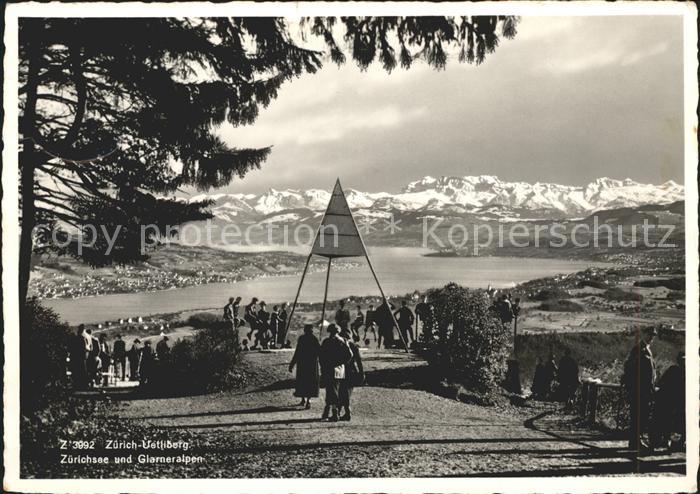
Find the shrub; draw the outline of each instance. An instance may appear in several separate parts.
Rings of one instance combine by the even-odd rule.
[[[72,336],[68,325],[62,322],[54,311],[41,305],[35,297],[26,302],[20,326],[20,397],[22,414],[27,413],[40,408],[53,399],[65,395],[67,386],[66,365],[66,358],[70,340]]]
[[[642,301],[644,297],[640,294],[623,290],[619,288],[612,288],[605,291],[602,295],[602,297],[608,300],[615,301]]]
[[[231,330],[223,330],[207,328],[197,333],[193,339],[180,339],[173,345],[168,359],[157,363],[148,391],[163,395],[203,393],[219,391],[236,387],[242,383],[243,375],[237,367],[240,353],[240,346],[237,338]]]
[[[670,290],[685,290],[686,283],[685,282],[685,277],[676,277],[678,278],[662,279],[652,279],[637,281],[634,284],[634,286],[651,288],[662,287],[668,288]]]
[[[556,299],[546,301],[539,305],[538,309],[545,311],[572,312],[580,312],[584,310],[583,306],[575,302],[568,300],[562,300]]]
[[[666,298],[670,300],[684,300],[685,298],[685,292],[683,291],[669,291]]]
[[[565,299],[570,297],[570,294],[566,291],[559,288],[546,288],[538,291],[532,298],[538,301],[542,301],[554,299]]]
[[[487,393],[493,390],[503,376],[508,353],[509,331],[504,327],[491,307],[490,300],[481,292],[470,291],[452,282],[441,289],[436,289],[428,291],[428,299],[433,308],[433,329],[434,338],[426,343],[426,356],[429,362],[441,377],[458,382],[468,389],[480,393]]]
[[[602,281],[594,280],[584,280],[579,283],[579,287],[584,288],[586,287],[590,287],[600,289],[605,289],[609,288],[609,286],[606,282]]]
[[[191,315],[187,320],[187,324],[197,329],[201,329],[205,328],[212,329],[230,329],[230,324],[223,320],[222,316],[211,312],[202,312]]]

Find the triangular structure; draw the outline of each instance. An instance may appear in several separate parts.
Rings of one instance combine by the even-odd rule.
[[[312,247],[311,254],[330,258],[341,257],[347,257],[366,256],[366,252],[359,232],[339,181],[337,180],[326,210]]]
[[[298,289],[285,329],[285,335],[288,330],[312,256],[316,255],[328,258],[328,263],[321,320],[321,326],[324,320],[332,258],[344,257],[365,257],[385,303],[389,306],[389,303],[378,280],[365,246],[350,209],[340,183],[339,179],[337,179],[325,213],[322,219],[304,268]],[[398,334],[408,352],[408,345],[399,329]],[[399,328],[392,311],[392,318],[397,329]]]

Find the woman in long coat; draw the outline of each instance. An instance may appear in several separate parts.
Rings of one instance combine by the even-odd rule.
[[[351,421],[351,414],[350,401],[354,387],[364,384],[364,371],[359,348],[352,339],[352,335],[350,330],[346,329],[341,331],[340,335],[346,342],[352,353],[352,358],[345,366],[345,378],[340,381],[339,390],[339,413],[344,407],[345,413],[339,417],[339,421]]]
[[[289,367],[291,373],[296,365],[296,383],[294,396],[301,398],[301,403],[306,409],[310,409],[310,398],[319,396],[319,384],[320,386],[319,367],[320,344],[313,332],[313,325],[307,324],[304,328],[304,334],[298,338],[296,349]]]

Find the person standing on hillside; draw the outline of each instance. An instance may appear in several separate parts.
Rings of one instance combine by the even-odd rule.
[[[513,319],[513,315],[512,306],[506,294],[500,296],[495,305],[496,311],[504,327],[508,327]]]
[[[685,440],[685,355],[683,351],[677,355],[676,363],[672,365],[663,373],[658,382],[658,388],[654,400],[655,404],[653,412],[653,433],[654,438],[652,446],[664,446],[671,450],[674,446],[679,450],[683,450],[683,444]],[[679,435],[679,440],[673,441],[673,433]]]
[[[141,353],[140,370],[139,375],[141,384],[148,384],[153,376],[155,365],[155,357],[150,340],[146,340]]]
[[[318,397],[319,393],[320,380],[319,373],[319,357],[321,349],[321,345],[316,337],[313,333],[313,325],[307,323],[304,327],[304,333],[298,338],[296,348],[292,359],[289,365],[289,372],[292,372],[296,366],[296,379],[294,396],[301,398],[300,405],[308,409],[311,407],[310,399]]]
[[[170,348],[168,344],[169,338],[168,336],[164,335],[162,339],[157,343],[156,348],[156,353],[158,360],[162,362],[167,361],[170,355]]]
[[[258,330],[255,334],[255,338],[253,347],[267,348],[268,344],[269,332],[269,327],[270,313],[266,309],[266,303],[262,300],[259,305],[259,309],[257,314],[258,322]]]
[[[111,351],[105,335],[102,333],[99,338],[100,354],[99,353],[100,365],[101,379],[103,387],[109,385],[108,377],[109,379],[109,371],[111,363]]]
[[[393,305],[390,306],[385,300],[377,309],[374,314],[374,320],[377,324],[378,328],[378,344],[377,348],[380,348],[382,344],[382,338],[384,341],[384,348],[390,348],[394,347],[394,331],[395,323],[392,315]]]
[[[93,387],[98,381],[99,376],[98,375],[100,363],[99,357],[100,353],[100,345],[98,339],[92,335],[92,329],[87,329],[86,332],[90,339],[90,351],[88,361],[87,363],[88,379],[90,386]]]
[[[341,300],[339,303],[339,308],[335,315],[335,322],[340,331],[347,330],[350,322],[350,315],[349,311],[345,307],[345,301]]]
[[[287,321],[288,317],[287,310],[287,304],[285,301],[281,306],[278,315],[277,348],[283,348],[285,343],[287,327]]]
[[[275,305],[272,310],[270,314],[269,326],[271,338],[269,343],[271,348],[275,348],[277,344],[278,333],[279,329],[279,306]]]
[[[126,380],[126,345],[120,334],[116,334],[116,339],[113,345],[113,359],[115,366],[115,378],[120,372],[122,381]],[[119,372],[117,372],[117,364],[119,367]]]
[[[71,337],[70,344],[68,349],[70,361],[71,378],[75,389],[84,389],[86,384],[86,354],[84,332],[84,325],[81,324],[78,328],[76,334]]]
[[[655,362],[650,347],[657,334],[656,327],[647,327],[639,330],[638,342],[632,348],[624,365],[624,370],[622,382],[630,409],[630,424],[628,445],[636,454],[640,454],[652,451],[652,446],[643,440],[643,433],[648,430],[653,405],[654,387],[656,376]]]
[[[130,381],[136,381],[140,379],[139,374],[141,359],[141,342],[137,337],[133,342],[131,347],[128,352],[128,357],[130,372],[129,377]]]
[[[224,306],[223,313],[224,311],[223,317],[226,322],[230,324],[231,329],[235,330],[236,326],[236,319],[234,315],[234,307],[235,299],[232,297],[230,297],[227,304]]]
[[[412,330],[415,319],[413,312],[408,308],[406,300],[402,300],[400,309],[395,312],[394,315],[398,323],[400,331],[403,337],[404,342],[408,345],[410,335],[410,341],[414,341]]]
[[[359,328],[363,326],[365,322],[365,318],[360,305],[357,305],[357,312],[355,318],[352,323],[351,326],[352,337],[355,342],[357,342],[360,340],[359,333]]]
[[[550,352],[548,359],[544,365],[543,380],[543,398],[548,400],[552,398],[552,394],[558,373],[558,370],[556,362],[555,355]]]
[[[368,329],[373,336],[376,343],[377,339],[377,332],[375,326],[375,313],[374,306],[370,304],[366,312],[364,324],[364,330],[363,341],[367,342],[367,335]]]
[[[414,310],[416,318],[416,336],[419,336],[418,329],[418,322],[422,323],[421,324],[421,330],[424,336],[424,340],[428,342],[429,336],[426,331],[430,312],[430,307],[427,301],[427,295],[424,299],[415,306]]]
[[[352,352],[346,343],[338,334],[338,327],[334,324],[330,324],[327,329],[329,336],[321,343],[320,358],[322,381],[325,388],[325,406],[321,419],[336,422],[339,420],[338,412],[339,404],[339,392],[340,380],[345,379],[345,365],[352,359]]]
[[[251,340],[253,333],[257,332],[258,328],[258,310],[259,310],[257,297],[253,297],[250,303],[245,307],[244,314],[244,319],[248,324],[250,329],[247,335],[248,340]]]

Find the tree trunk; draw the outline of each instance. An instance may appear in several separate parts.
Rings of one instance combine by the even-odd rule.
[[[20,163],[21,171],[21,228],[19,252],[19,291],[20,313],[23,313],[23,308],[26,301],[31,268],[31,259],[33,247],[33,230],[36,224],[36,213],[34,197],[34,180],[36,161],[40,156],[36,151],[34,143],[29,142],[25,144],[25,151],[21,153],[22,159]]]

